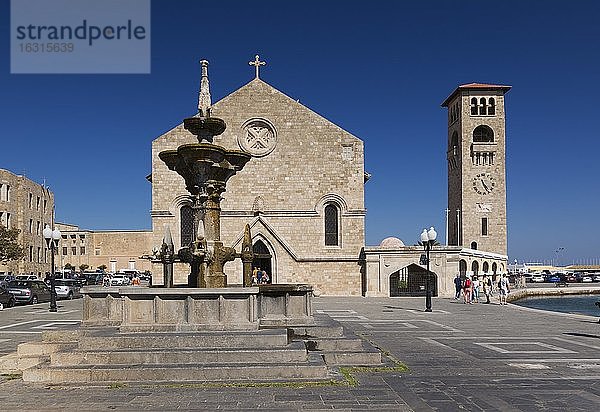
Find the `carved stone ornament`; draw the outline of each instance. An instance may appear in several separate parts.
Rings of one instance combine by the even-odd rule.
[[[255,118],[247,121],[242,125],[242,131],[241,135],[238,135],[238,143],[241,149],[251,155],[257,157],[266,156],[274,150],[277,142],[277,136],[275,127],[266,119]]]

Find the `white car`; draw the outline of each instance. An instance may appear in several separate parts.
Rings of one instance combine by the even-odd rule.
[[[589,275],[584,275],[582,278],[582,282],[586,283],[590,283],[593,282],[593,278]]]
[[[125,286],[129,285],[130,281],[128,277],[128,276],[121,274],[116,274],[111,278],[110,282],[110,286]]]
[[[543,274],[533,274],[531,278],[531,280],[532,282],[541,283],[545,281],[545,278]]]

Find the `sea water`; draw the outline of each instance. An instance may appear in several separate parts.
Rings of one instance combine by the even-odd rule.
[[[515,304],[526,307],[551,311],[579,314],[594,316],[600,316],[600,308],[594,304],[600,300],[600,295],[564,295],[562,296],[553,296],[529,297],[513,302]]]

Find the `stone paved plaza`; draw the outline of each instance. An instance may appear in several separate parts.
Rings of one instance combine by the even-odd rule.
[[[24,383],[19,379],[2,378],[0,385],[0,410],[61,410],[65,409],[96,410],[173,410],[177,409],[236,410],[479,410],[523,411],[544,410],[592,411],[600,409],[600,326],[597,318],[578,315],[563,315],[526,309],[511,304],[507,306],[478,304],[466,305],[450,299],[433,299],[433,313],[423,313],[424,298],[316,298],[314,309],[328,314],[359,335],[372,342],[409,366],[410,372],[373,372],[355,373],[359,385],[312,386],[299,384],[281,387],[204,387],[199,385],[179,386],[125,386],[116,384],[111,387],[52,387]],[[6,310],[0,313],[0,353],[8,353],[19,342],[36,339],[42,329],[77,327],[72,321],[80,318],[81,301],[63,302],[58,314],[47,314],[47,304]]]

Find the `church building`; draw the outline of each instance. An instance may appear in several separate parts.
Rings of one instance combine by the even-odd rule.
[[[223,119],[227,126],[223,134],[216,136],[213,142],[227,149],[242,150],[253,157],[243,169],[229,180],[221,205],[221,238],[225,245],[240,250],[245,224],[250,225],[255,256],[254,265],[267,272],[273,283],[311,283],[318,292],[330,295],[362,295],[362,253],[365,242],[365,223],[364,186],[366,180],[363,141],[262,80],[259,75],[261,63],[257,57],[253,63],[256,75],[251,81],[229,95],[212,104],[211,115]],[[190,242],[195,232],[191,201],[182,178],[159,159],[158,153],[197,140],[181,123],[152,141],[152,245],[160,245],[167,226],[171,230],[176,250]],[[242,263],[237,260],[224,266],[230,284],[242,284]],[[181,263],[175,270],[175,283],[186,283],[189,266]],[[208,79],[204,79],[202,93],[208,93]],[[158,266],[152,273],[163,273]]]

